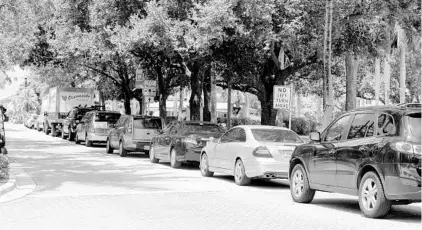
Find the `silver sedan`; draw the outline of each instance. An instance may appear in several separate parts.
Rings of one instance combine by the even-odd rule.
[[[206,145],[201,152],[200,165],[202,176],[212,176],[214,172],[232,175],[235,177],[236,184],[241,185],[246,185],[250,183],[252,179],[256,178],[279,179],[288,179],[289,161],[292,153],[296,146],[305,142],[294,132],[286,128],[271,126],[258,126],[246,125],[244,126],[236,126],[225,133],[221,138],[217,139],[210,138]]]

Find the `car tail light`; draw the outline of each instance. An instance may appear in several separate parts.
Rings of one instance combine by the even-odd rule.
[[[404,153],[412,154],[416,154],[421,155],[421,145],[416,145],[409,142],[400,141],[398,142],[393,142],[391,145],[392,148],[397,151]]]
[[[259,146],[261,147],[258,147],[254,150],[252,154],[254,155],[252,156],[263,158],[272,158],[272,156],[270,152],[267,147],[263,146]]]

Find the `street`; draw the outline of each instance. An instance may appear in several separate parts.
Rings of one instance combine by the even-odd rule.
[[[243,187],[235,185],[233,177],[220,175],[209,178],[202,177],[197,166],[191,165],[184,166],[180,169],[172,169],[168,163],[151,164],[147,155],[133,155],[123,158],[116,155],[107,155],[104,146],[90,148],[33,130],[27,129],[22,125],[5,123],[6,131],[7,147],[12,168],[29,176],[24,196],[13,199],[13,191],[0,198],[0,230],[41,229],[166,229],[393,229],[421,229],[421,203],[404,206],[393,206],[391,213],[384,219],[370,219],[362,216],[356,197],[346,195],[317,192],[314,200],[309,204],[299,204],[292,201],[288,181],[253,181],[251,186]]]

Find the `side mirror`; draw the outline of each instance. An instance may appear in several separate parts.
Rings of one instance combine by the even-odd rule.
[[[320,133],[318,132],[311,132],[310,135],[311,136],[309,136],[312,141],[319,141],[317,142],[321,141],[320,138]]]

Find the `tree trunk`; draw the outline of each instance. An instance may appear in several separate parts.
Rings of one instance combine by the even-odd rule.
[[[202,84],[204,97],[203,98],[203,113],[202,120],[205,121],[211,121],[211,113],[210,109],[211,95],[211,77],[212,73],[211,72],[211,65],[209,65],[206,70],[203,79],[204,80]]]
[[[245,118],[249,118],[250,114],[250,110],[249,106],[250,108],[250,103],[249,94],[245,92],[244,95],[245,100],[243,108],[242,107],[243,113],[243,117]]]
[[[211,113],[210,106],[212,101],[211,97],[211,86],[210,82],[205,82],[203,86],[204,99],[203,112],[203,121],[211,121]]]
[[[179,102],[179,107],[178,120],[184,120],[183,115],[183,104],[184,94],[184,90],[182,86],[180,86]]]
[[[384,61],[384,101],[385,105],[389,105],[390,103],[390,54],[387,54]]]
[[[199,69],[196,65],[192,70],[191,81],[191,96],[189,101],[190,107],[190,120],[197,121],[199,121],[201,117],[201,110],[200,112],[201,106],[201,97],[202,92],[201,83],[199,77]]]
[[[159,98],[159,115],[162,119],[166,119],[167,115],[166,106],[167,95],[165,86],[164,77],[160,66],[158,64],[156,67],[157,78],[158,82]]]
[[[273,104],[272,99],[269,101],[264,101],[260,100],[261,104],[261,125],[271,125],[275,126],[276,125],[275,123],[277,114],[277,110],[273,109]]]
[[[232,112],[231,95],[231,83],[229,79],[228,84],[228,91],[227,108],[227,118],[226,125],[227,129],[230,129],[231,127],[231,120]]]
[[[127,115],[131,115],[131,101],[130,96],[129,98],[126,94],[124,98],[124,102],[125,114]]]
[[[325,11],[325,15],[324,34],[324,41],[323,50],[324,54],[323,55],[324,59],[323,63],[324,73],[325,71],[323,78],[323,93],[322,91],[323,97],[323,106],[324,112],[327,105],[328,93],[328,74],[326,74],[327,64],[328,66],[327,60],[328,56],[327,47],[328,38],[329,26],[329,15],[330,11],[329,6],[329,0],[326,0]]]
[[[325,27],[327,34],[326,40],[324,43],[325,50],[324,51],[324,61],[326,64],[324,67],[324,73],[326,85],[323,89],[327,91],[324,93],[323,104],[325,104],[324,108],[323,129],[331,122],[333,116],[334,108],[334,97],[333,80],[331,74],[331,47],[332,25],[332,14],[333,6],[332,0],[327,0],[326,7],[326,23]]]
[[[377,58],[375,58],[375,96],[376,104],[379,105],[380,91],[380,60],[377,56]]]
[[[210,96],[211,94],[210,103],[211,104],[210,107],[211,107],[210,118],[211,122],[217,123],[217,102],[216,89],[216,85],[215,76],[213,72],[211,72],[210,79]]]
[[[400,103],[405,103],[406,101],[406,96],[405,91],[406,93],[406,49],[405,34],[402,28],[400,28],[399,36],[400,58]]]
[[[358,59],[355,56],[349,53],[346,56],[346,111],[349,111],[355,108],[356,108],[357,83]]]

